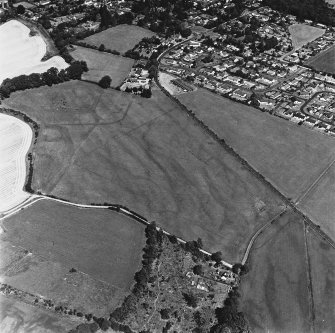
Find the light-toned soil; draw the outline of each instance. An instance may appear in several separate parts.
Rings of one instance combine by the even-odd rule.
[[[150,37],[156,34],[151,31],[138,26],[122,24],[105,30],[88,37],[82,40],[89,44],[94,45],[99,47],[102,44],[104,44],[105,48],[118,51],[121,53],[125,53],[127,51],[131,49],[140,41],[145,37]]]
[[[283,193],[289,197],[296,198],[308,188],[335,157],[335,142],[334,138],[318,133],[309,129],[298,126],[286,120],[268,114],[248,106],[224,98],[207,91],[200,89],[195,92],[184,94],[177,97],[189,108],[193,110],[198,117],[231,146],[263,175],[268,179]]]
[[[51,312],[7,297],[0,294],[0,333],[23,333],[27,332],[42,333],[62,333],[67,332],[79,324],[78,320],[70,318],[61,317]]]
[[[50,88],[46,87],[14,94],[5,103],[27,114],[41,124],[41,132],[35,151],[33,188],[82,203],[99,202],[109,202],[122,204],[151,220],[155,220],[167,230],[188,240],[202,238],[205,248],[212,251],[222,250],[227,261],[240,261],[247,243],[253,233],[282,209],[282,202],[276,195],[212,139],[160,91],[154,90],[153,98],[147,99],[112,90],[107,91],[91,84],[80,82],[71,82]]]
[[[293,47],[294,49],[298,49],[310,42],[323,35],[325,31],[325,29],[323,29],[304,24],[294,24],[289,27],[289,33],[290,31]]]
[[[29,196],[29,194],[23,191],[26,175],[26,155],[32,142],[32,131],[28,124],[14,117],[0,113],[0,214],[9,210],[26,200]]]
[[[117,87],[122,83],[129,73],[134,63],[134,60],[127,58],[106,53],[100,52],[96,50],[91,49],[78,46],[74,46],[75,50],[70,53],[77,60],[81,60],[86,61],[89,71],[82,75],[82,79],[97,82],[99,82],[102,77],[106,75],[110,76],[112,80],[111,87]]]
[[[159,81],[164,88],[172,95],[176,95],[184,93],[184,91],[170,81],[178,78],[170,74],[163,72],[159,72],[159,76],[158,77]]]
[[[41,73],[52,67],[55,67],[60,70],[69,66],[62,57],[56,56],[51,58],[46,61],[41,61],[47,50],[46,45],[42,37],[38,36],[29,37],[30,30],[23,24],[16,20],[12,20],[5,23],[0,26],[0,43],[1,47],[0,60],[1,65],[0,74],[0,83],[7,78],[12,78],[22,74]]]

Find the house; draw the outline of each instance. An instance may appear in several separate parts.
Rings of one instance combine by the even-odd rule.
[[[317,121],[316,119],[309,117],[304,121],[303,125],[304,124],[306,126],[310,127],[314,127],[316,125]]]
[[[209,290],[207,286],[204,282],[200,281],[197,285],[197,289],[208,292]]]

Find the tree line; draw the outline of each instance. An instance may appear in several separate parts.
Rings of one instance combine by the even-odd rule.
[[[297,19],[301,21],[307,19],[327,25],[335,25],[335,10],[329,6],[329,4],[324,0],[267,0],[263,0],[263,5],[268,6],[273,9],[287,14],[291,14],[297,16]]]
[[[62,83],[71,80],[80,80],[83,73],[88,71],[87,65],[85,61],[73,61],[68,68],[59,71],[56,67],[52,67],[43,73],[33,73],[29,75],[22,75],[9,79],[5,79],[2,83],[0,87],[0,97],[4,98],[8,98],[12,92],[35,88],[47,85],[51,86],[54,84]]]

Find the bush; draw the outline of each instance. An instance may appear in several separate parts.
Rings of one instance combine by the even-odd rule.
[[[222,254],[219,250],[218,252],[212,253],[211,258],[212,260],[218,263],[222,261]]]
[[[98,84],[100,84],[98,85],[104,89],[106,89],[110,87],[112,80],[110,77],[111,76],[105,75],[107,76],[102,77]]]
[[[184,293],[183,296],[185,300],[187,305],[192,307],[195,308],[197,307],[198,300],[196,296],[194,294],[190,293],[188,294]]]
[[[17,14],[24,14],[25,12],[25,7],[24,6],[20,4],[19,6],[18,4],[17,10]]]

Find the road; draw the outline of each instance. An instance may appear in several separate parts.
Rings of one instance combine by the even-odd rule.
[[[243,266],[244,265],[245,265],[247,261],[251,250],[254,243],[257,238],[263,231],[269,227],[279,218],[286,212],[287,212],[287,208],[286,208],[283,210],[268,222],[255,232],[248,244],[248,245],[241,262]]]

